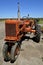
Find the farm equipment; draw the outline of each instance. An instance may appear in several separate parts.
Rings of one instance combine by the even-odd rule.
[[[20,20],[6,20],[5,23],[5,35],[6,33],[5,37],[5,41],[6,41],[3,47],[3,56],[5,61],[11,60],[9,61],[14,62],[17,57],[19,53],[22,41],[21,41],[24,36],[25,38],[26,33],[27,35],[28,33],[29,32],[34,34],[33,40],[34,38],[34,41],[38,43],[40,40],[40,27],[37,23],[36,25],[37,22],[32,20],[22,20],[24,21]]]
[[[11,19],[5,21],[5,40],[4,38],[5,42],[5,43],[3,47],[3,53],[4,61],[10,61],[11,63],[15,63],[14,62],[17,58],[20,52],[21,45],[22,41],[22,38],[23,40],[27,33],[28,34],[31,33],[29,34],[33,33],[34,35],[34,37],[32,39],[36,42],[38,43],[40,40],[40,36],[41,32],[40,34],[41,30],[40,32],[40,26],[38,25],[36,20],[28,20],[30,19],[22,20],[21,19],[15,20],[9,20]]]

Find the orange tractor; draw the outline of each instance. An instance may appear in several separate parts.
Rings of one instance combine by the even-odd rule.
[[[5,23],[5,41],[6,41],[3,47],[3,56],[5,61],[9,61],[9,59],[12,64],[16,59],[18,57],[21,46],[21,44],[23,40],[21,39],[24,39],[27,33],[28,34],[31,33],[29,34],[33,33],[34,35],[34,37],[32,39],[36,42],[38,43],[40,40],[40,33],[41,35],[40,27],[37,23],[36,20],[6,20]]]
[[[26,35],[27,33],[27,35],[33,33],[34,35],[31,39],[36,42],[38,43],[40,40],[41,33],[40,28],[40,26],[38,25],[36,20],[32,20],[28,19],[24,20],[26,19],[22,20],[20,18],[19,6],[18,7],[18,20],[6,20],[5,23],[5,43],[3,47],[3,55],[4,61],[7,61],[5,62],[10,61],[11,63],[15,63],[14,62],[17,58],[19,54],[22,42],[24,39],[29,39],[28,35],[27,37]],[[19,3],[17,4],[19,5]]]

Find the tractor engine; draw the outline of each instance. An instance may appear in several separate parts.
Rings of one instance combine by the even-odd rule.
[[[16,20],[6,20],[5,25],[5,32],[6,36],[5,34],[5,40],[8,41],[19,41],[21,35],[20,34],[20,29],[22,28],[18,28],[21,26],[19,26],[21,22],[20,22]]]

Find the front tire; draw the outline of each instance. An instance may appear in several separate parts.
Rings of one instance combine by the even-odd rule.
[[[11,51],[11,61],[9,62],[14,63],[14,60],[15,62],[18,56],[20,51],[20,47],[19,47],[18,43],[14,43],[16,44],[12,46]],[[17,51],[17,49],[18,49],[18,50]]]
[[[5,43],[3,47],[3,56],[5,62],[6,60],[6,62],[10,60],[8,53],[8,45]]]

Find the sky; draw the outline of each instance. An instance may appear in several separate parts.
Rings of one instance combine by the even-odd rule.
[[[0,18],[17,18],[18,5],[17,2],[21,3],[20,4],[20,15],[22,19],[23,16],[27,16],[29,14],[30,17],[34,17],[37,18],[38,16],[38,18],[42,17],[43,19],[43,0],[0,0]]]

